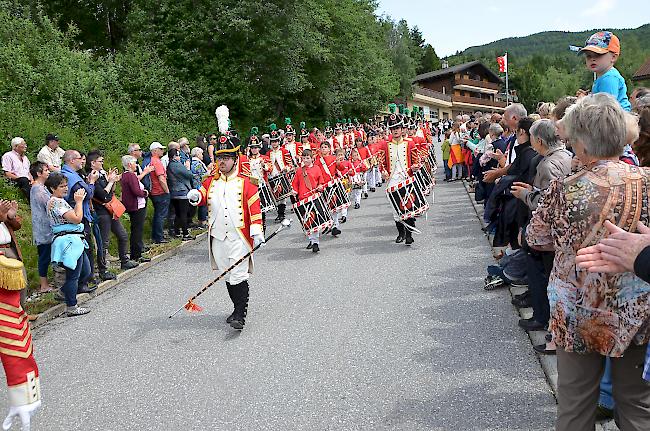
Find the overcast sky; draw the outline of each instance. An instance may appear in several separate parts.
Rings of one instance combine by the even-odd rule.
[[[397,20],[403,18],[407,20],[410,27],[417,25],[426,39],[435,49],[439,56],[448,56],[471,46],[480,45],[507,37],[528,35],[544,31],[556,30],[565,31],[578,31],[591,29],[624,28],[635,28],[650,22],[650,0],[596,0],[588,1],[548,0],[531,2],[506,0],[460,1],[418,0],[380,0],[378,13],[387,15]],[[575,44],[584,43],[577,40]]]

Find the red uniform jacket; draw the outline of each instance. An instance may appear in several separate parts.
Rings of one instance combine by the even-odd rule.
[[[365,161],[363,160],[355,160],[351,161],[353,167],[356,172],[357,173],[364,172],[368,170],[368,168]]]
[[[363,147],[357,147],[357,149],[361,158],[361,160],[364,160],[370,157],[370,155],[368,147]]]
[[[299,200],[305,199],[313,194],[321,186],[326,184],[323,177],[322,170],[317,166],[313,165],[310,167],[301,167],[297,169],[292,184],[293,189],[297,192]]]
[[[332,155],[324,156],[319,155],[315,160],[314,165],[319,167],[321,169],[325,184],[331,180],[334,175],[336,169],[335,165],[336,157]]]
[[[355,173],[354,168],[350,162],[346,160],[345,160],[338,162],[338,161],[334,163],[335,167],[338,177],[342,178],[346,176],[353,176]]]
[[[253,248],[253,240],[251,236],[251,225],[259,225],[262,232],[262,219],[258,187],[251,182],[248,176],[242,173],[243,169],[237,172],[236,179],[230,178],[227,182],[233,182],[240,189],[239,194],[240,198],[235,204],[235,208],[238,208],[242,215],[243,223],[242,227],[237,229],[241,237],[247,241],[251,249]],[[221,179],[225,179],[224,175],[217,171],[215,175],[209,177],[204,180],[200,189],[201,199],[198,205],[203,206],[208,205],[208,199],[211,194],[210,192],[211,186]],[[215,217],[208,206],[208,221],[209,231]]]
[[[408,175],[413,175],[413,166],[419,163],[419,157],[418,152],[413,142],[409,140],[404,140],[407,146],[406,149],[406,166],[405,166]],[[384,144],[382,149],[384,152],[384,156],[383,163],[379,165],[381,171],[386,173],[390,176],[392,175],[391,166],[393,163],[391,159],[390,149],[392,141]]]

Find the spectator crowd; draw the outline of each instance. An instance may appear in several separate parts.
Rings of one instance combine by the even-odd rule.
[[[467,180],[477,203],[483,205],[483,219],[498,257],[498,263],[487,268],[485,288],[490,290],[503,286],[527,287],[526,291],[511,300],[516,307],[532,307],[533,317],[519,320],[519,326],[528,331],[547,331],[546,343],[532,347],[541,355],[557,355],[558,378],[556,430],[592,430],[596,420],[614,418],[621,430],[650,430],[650,351],[647,347],[650,334],[650,222],[649,204],[650,164],[650,90],[641,86],[628,95],[625,82],[614,66],[620,52],[619,40],[609,32],[600,32],[593,35],[581,50],[587,67],[596,77],[591,93],[580,90],[553,103],[543,101],[531,115],[522,104],[509,104],[502,115],[477,113],[458,116],[451,126],[443,128],[444,138],[442,145],[446,181]]]
[[[116,275],[109,270],[109,262],[116,261],[123,270],[135,268],[141,263],[150,261],[144,239],[148,201],[153,208],[151,228],[151,243],[156,244],[168,243],[171,238],[179,238],[184,241],[193,239],[190,228],[206,226],[207,211],[197,211],[188,204],[187,193],[190,189],[199,187],[203,177],[211,172],[213,161],[203,156],[205,138],[196,139],[199,145],[191,150],[188,138],[182,138],[177,142],[170,142],[166,148],[158,142],[153,142],[145,153],[138,144],[128,144],[125,155],[121,157],[121,169],[105,166],[104,154],[96,149],[85,154],[73,149],[61,149],[58,135],[48,134],[33,163],[28,159],[26,140],[18,136],[11,140],[11,150],[2,156],[2,167],[6,180],[15,185],[30,203],[33,242],[37,249],[40,284],[36,296],[52,291],[57,299],[66,303],[68,317],[86,314],[89,310],[77,305],[76,294],[94,292],[99,281],[115,279]],[[108,251],[112,235],[117,241],[117,257],[112,257]],[[12,244],[12,235],[0,235],[0,247]],[[9,211],[18,204],[14,201],[2,200],[0,207]],[[52,265],[54,274],[54,287],[48,279],[48,271]],[[3,220],[0,224],[0,234],[4,233],[7,224]],[[122,224],[127,213],[130,232]],[[169,227],[165,234],[165,223]]]

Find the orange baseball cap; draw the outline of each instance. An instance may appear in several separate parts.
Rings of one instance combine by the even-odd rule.
[[[617,36],[608,31],[602,31],[594,34],[587,39],[584,47],[580,49],[579,53],[583,53],[585,51],[590,51],[599,54],[603,54],[610,52],[620,55],[620,42]]]

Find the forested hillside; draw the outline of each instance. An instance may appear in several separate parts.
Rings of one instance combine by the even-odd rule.
[[[517,90],[519,98],[531,110],[538,101],[551,101],[567,94],[574,94],[577,88],[590,88],[593,78],[584,66],[584,59],[569,50],[569,45],[583,46],[586,39],[598,30],[588,30],[580,32],[543,32],[524,37],[505,38],[488,44],[469,48],[448,58],[450,65],[478,59],[498,73],[496,58],[508,51],[510,87]],[[606,29],[614,32],[621,40],[621,55],[616,66],[626,79],[629,90],[635,85],[629,80],[636,70],[650,55],[650,23],[635,29]]]

